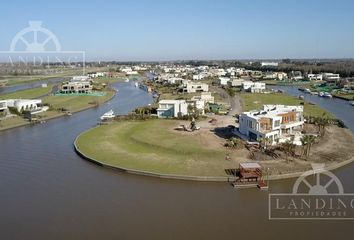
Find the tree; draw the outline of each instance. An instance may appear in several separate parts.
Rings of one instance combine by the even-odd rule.
[[[307,160],[310,154],[311,148],[314,143],[315,143],[316,137],[312,135],[306,135],[301,138],[301,142],[303,147],[303,151],[302,155],[306,157],[306,161]]]
[[[329,121],[328,115],[325,113],[323,113],[322,117],[319,117],[315,119],[315,123],[316,123],[319,129],[320,136],[323,137],[325,134],[325,130],[327,126],[328,126],[330,122]]]
[[[286,154],[286,161],[289,162],[288,159],[289,155],[294,155],[295,153],[295,147],[297,146],[290,141],[287,141],[281,144],[281,145],[285,154]]]

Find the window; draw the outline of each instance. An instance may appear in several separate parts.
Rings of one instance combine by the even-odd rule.
[[[280,125],[280,120],[276,120],[275,122],[274,120],[274,127],[279,127]]]

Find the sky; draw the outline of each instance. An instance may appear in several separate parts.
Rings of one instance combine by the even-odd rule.
[[[21,30],[28,27],[28,22],[34,20],[42,21],[42,26],[54,33],[64,51],[85,51],[87,60],[145,61],[166,60],[229,59],[268,59],[299,58],[354,58],[354,1],[350,0],[191,0],[158,0],[100,1],[96,0],[88,1],[5,1],[1,2],[0,27],[0,52],[9,50],[12,39]]]

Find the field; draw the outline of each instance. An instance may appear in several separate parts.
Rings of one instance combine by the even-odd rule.
[[[209,143],[205,143],[205,138],[199,133],[187,133],[174,130],[180,122],[176,120],[159,120],[140,121],[132,121],[120,122],[109,125],[97,127],[81,135],[77,143],[78,148],[88,156],[96,159],[102,162],[116,166],[158,173],[183,175],[202,176],[227,176],[224,169],[235,168],[235,163],[225,160],[225,155],[226,151],[221,144],[216,144],[212,147]]]
[[[48,85],[47,87],[41,88],[42,87],[30,89],[13,92],[14,93],[2,94],[0,95],[0,99],[32,99],[41,97],[50,93],[51,93],[53,86],[54,85]]]
[[[289,96],[285,94],[281,93],[262,94],[252,93],[244,93],[240,94],[242,101],[243,110],[245,111],[256,110],[261,108],[265,104],[273,104],[294,105],[299,105],[304,102],[304,101],[296,97]],[[330,113],[316,105],[310,104],[306,102],[304,104],[304,115],[307,116],[319,117],[326,113],[331,119],[335,117]]]
[[[107,94],[104,96],[51,96],[47,96],[43,98],[43,103],[48,104],[53,108],[55,109],[59,109],[64,108],[72,112],[78,111],[97,105],[101,104],[113,97],[113,96],[115,92],[113,91],[107,91]]]

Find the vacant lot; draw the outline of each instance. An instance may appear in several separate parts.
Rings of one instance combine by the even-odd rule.
[[[185,132],[180,132],[173,129],[182,123],[187,124],[189,123],[176,120],[149,120],[147,121],[130,121],[115,123],[111,125],[97,127],[83,134],[78,141],[78,146],[80,150],[89,156],[105,163],[121,167],[136,169],[158,173],[201,176],[226,176],[225,169],[236,167],[235,162],[231,161],[225,160],[225,155],[227,151],[223,146],[224,140],[220,139],[207,129],[191,133]],[[209,138],[204,136],[209,134]]]
[[[304,116],[312,116],[316,117],[321,116],[325,114],[333,119],[335,117],[330,113],[316,105],[310,104],[296,97],[291,96],[281,93],[257,94],[259,93],[241,93],[240,95],[242,100],[243,110],[246,111],[261,109],[264,104],[271,104],[294,105],[299,105],[304,102]]]

